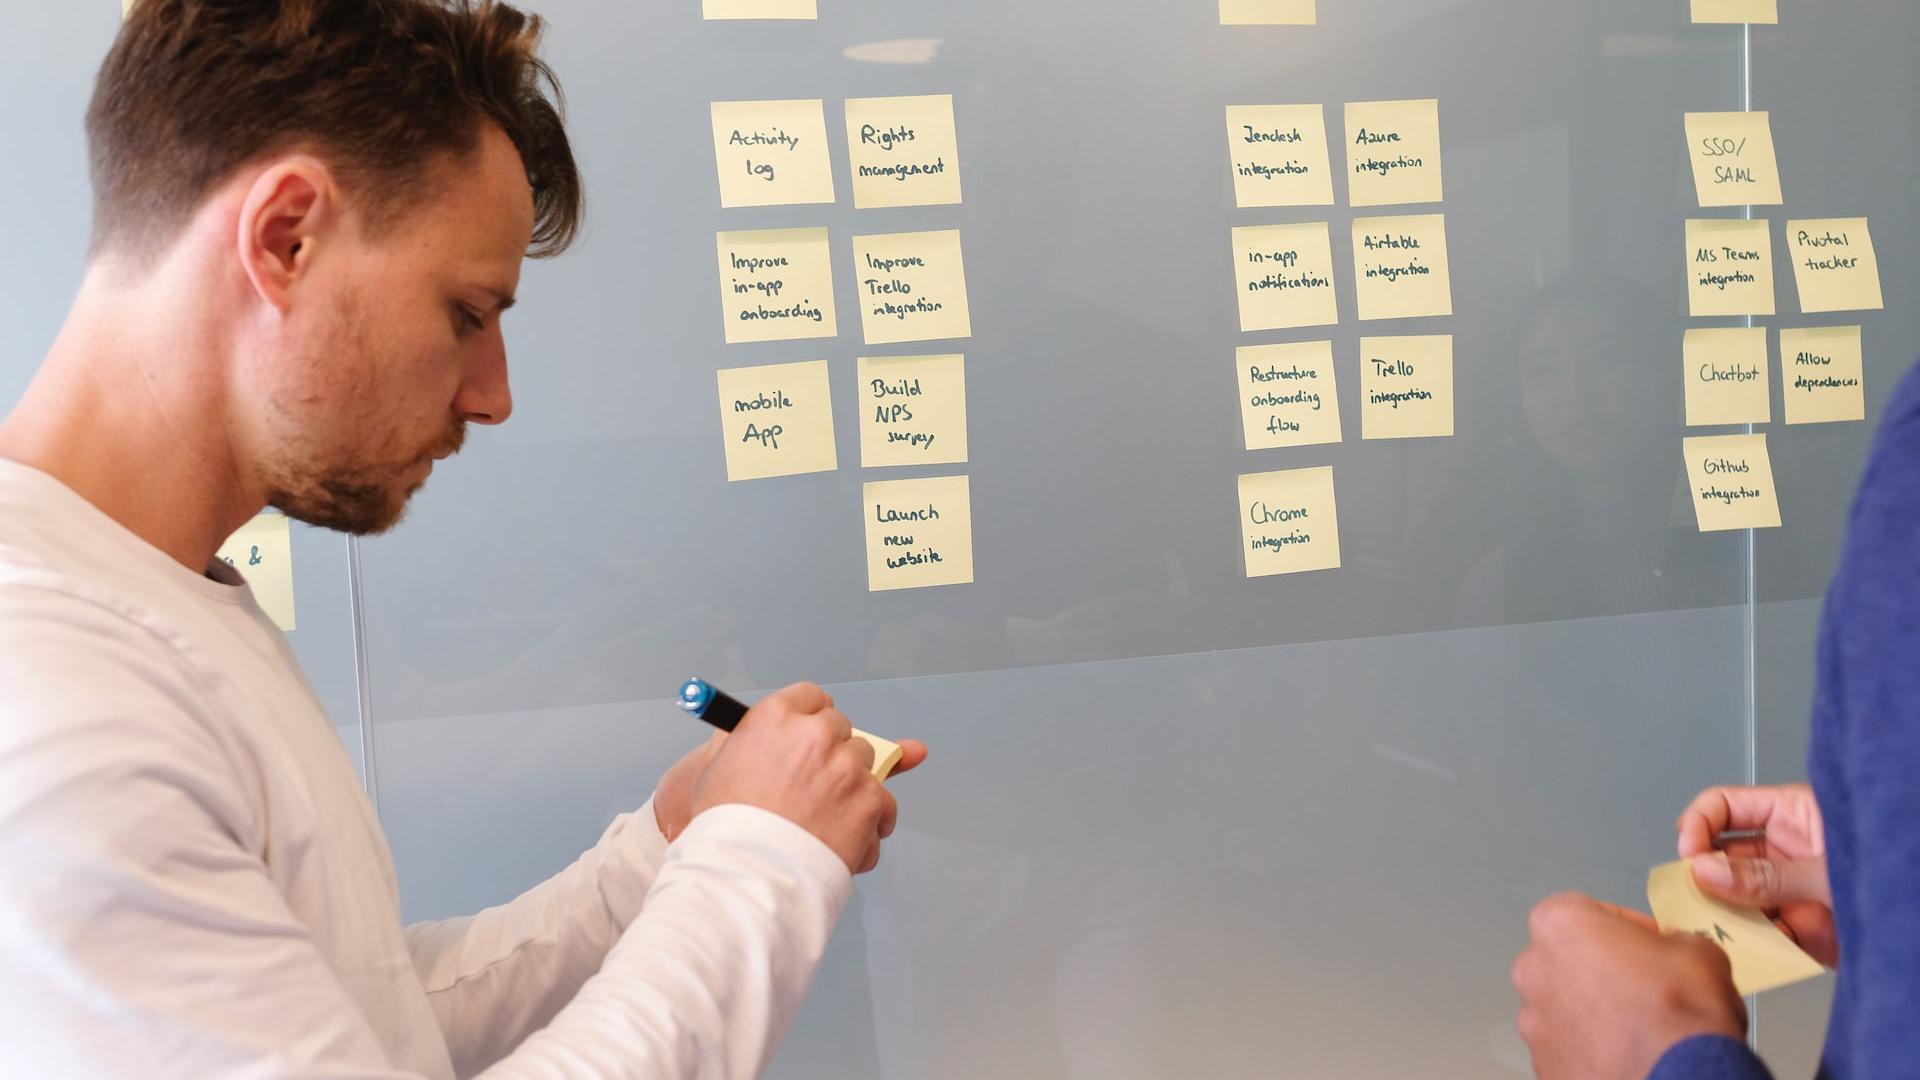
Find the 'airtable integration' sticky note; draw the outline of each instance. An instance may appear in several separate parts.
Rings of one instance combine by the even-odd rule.
[[[1692,22],[1703,24],[1778,24],[1778,0],[1691,0]]]
[[[863,492],[869,589],[875,591],[970,583],[973,579],[973,548],[969,479],[965,475],[866,483]]]
[[[837,333],[827,229],[823,227],[725,232],[716,233],[725,342],[734,343],[835,337]]]
[[[1444,214],[1354,219],[1352,230],[1358,315],[1362,321],[1452,315],[1450,272]]]
[[[856,236],[853,240],[856,292],[860,303],[865,340],[868,345],[970,337],[971,333],[969,306],[959,231],[958,230]]]
[[[951,95],[849,99],[845,104],[854,202],[857,208],[958,204],[962,201],[957,136]]]
[[[1442,161],[1437,98],[1415,100],[1348,103],[1345,110],[1349,201],[1355,207],[1441,202],[1443,197]]]
[[[1454,434],[1455,409],[1453,339],[1451,335],[1389,337],[1363,337],[1360,342],[1361,368],[1360,372],[1362,439],[1448,437]]]
[[[1765,434],[1687,437],[1683,441],[1686,466],[1700,532],[1740,529],[1780,527],[1781,519]]]
[[[1784,419],[1787,424],[1854,421],[1865,419],[1862,331],[1861,326],[1781,329],[1780,342]]]
[[[1231,26],[1285,25],[1315,25],[1317,20],[1316,0],[1219,0],[1220,24]]]
[[[1884,307],[1877,260],[1867,218],[1812,219],[1787,221],[1787,239],[1803,313],[1880,309]]]
[[[1775,313],[1773,258],[1770,223],[1764,220],[1718,219],[1688,219],[1685,226],[1690,312],[1694,317],[1729,315],[1771,315]]]
[[[1237,207],[1326,206],[1335,202],[1322,105],[1232,105],[1226,108],[1226,127]]]
[[[1767,330],[1763,327],[1741,328],[1697,328],[1686,331],[1683,346],[1685,421],[1688,426],[1766,423],[1771,419]]]
[[[257,604],[283,632],[296,630],[296,620],[289,520],[284,514],[268,513],[257,516],[230,537],[218,551],[217,557],[235,569],[245,578]]]
[[[1250,450],[1340,442],[1342,437],[1331,341],[1307,342],[1239,347],[1236,354],[1245,446]]]
[[[1686,112],[1684,126],[1700,206],[1717,207],[1752,205],[1780,205],[1783,200],[1775,147],[1768,112]]]
[[[1238,227],[1231,230],[1241,331],[1253,331],[1336,324],[1338,320],[1333,264],[1326,222]]]
[[[1730,959],[1735,990],[1743,996],[1761,993],[1823,974],[1826,969],[1803,951],[1762,913],[1752,909],[1737,908],[1709,896],[1700,890],[1689,862],[1682,860],[1654,867],[1648,877],[1648,900],[1655,919],[1662,932],[1698,934],[1722,948]]]
[[[959,355],[864,357],[858,359],[862,467],[963,463],[968,459],[966,400],[963,357]]]
[[[727,471],[729,482],[835,470],[837,463],[827,364],[826,360],[720,370],[717,375]]]
[[[1336,568],[1341,562],[1333,472],[1329,466],[1239,476],[1238,487],[1246,573],[1249,578]]]
[[[704,20],[816,20],[818,16],[816,0],[702,0]]]
[[[723,208],[779,205],[831,203],[835,201],[822,100],[796,100],[715,102],[710,106],[716,164]]]

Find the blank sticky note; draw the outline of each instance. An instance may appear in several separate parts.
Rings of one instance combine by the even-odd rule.
[[[1317,21],[1316,0],[1219,0],[1221,25],[1237,26],[1280,25],[1315,25]]]
[[[1715,219],[1689,219],[1685,225],[1690,311],[1693,316],[1745,315],[1770,315],[1775,313],[1773,258],[1769,221],[1761,220]]]
[[[1244,475],[1239,477],[1238,488],[1246,573],[1249,578],[1336,568],[1341,564],[1333,472],[1330,466]]]
[[[732,343],[835,337],[837,333],[827,229],[823,228],[719,232],[716,237],[725,342]]]
[[[1345,108],[1349,202],[1354,207],[1440,202],[1443,196],[1441,148],[1437,99],[1349,103]]]
[[[1699,529],[1703,532],[1780,526],[1781,520],[1765,434],[1687,437],[1683,440],[1688,478],[1693,497]]]
[[[1359,319],[1370,320],[1452,315],[1449,263],[1444,214],[1355,219],[1352,230]]]
[[[1876,255],[1866,218],[1791,220],[1786,225],[1789,252],[1799,290],[1802,313],[1882,309],[1884,305]]]
[[[1691,0],[1692,22],[1702,24],[1778,24],[1778,0]]]
[[[1781,329],[1780,346],[1785,423],[1795,424],[1865,420],[1862,328],[1858,326]]]
[[[823,360],[720,370],[717,374],[728,481],[732,482],[835,470],[837,465],[827,361]]]
[[[849,99],[845,105],[855,208],[957,204],[962,201],[956,128],[951,95]]]
[[[1362,439],[1446,437],[1453,436],[1455,411],[1453,341],[1451,334],[1426,336],[1364,337],[1360,340]]]
[[[726,208],[760,206],[831,203],[835,201],[822,100],[797,100],[713,102],[710,107],[721,203]]]
[[[971,333],[967,290],[959,231],[939,231],[856,236],[853,241],[856,269],[856,291],[860,302],[865,340],[868,345],[969,337]]]
[[[858,371],[862,466],[869,468],[904,465],[962,463],[968,460],[966,400],[963,357],[959,355],[866,357],[858,358]]]
[[[1775,147],[1768,112],[1686,112],[1684,126],[1700,206],[1717,207],[1752,205],[1779,205],[1783,201]]]
[[[863,491],[869,591],[878,591],[969,583],[973,580],[973,550],[969,481],[966,475],[866,483]]]
[[[905,755],[902,747],[891,741],[856,728],[852,730],[853,737],[860,739],[868,744],[874,749],[875,755],[872,771],[874,776],[884,782]]]
[[[703,18],[707,20],[816,20],[818,16],[816,0],[702,0]]]
[[[1236,354],[1245,446],[1250,450],[1341,442],[1342,436],[1331,341],[1309,342],[1239,347]]]
[[[289,519],[283,513],[259,514],[229,538],[218,551],[217,557],[238,571],[246,581],[257,604],[282,631],[290,632],[296,629],[295,607]]]
[[[1742,997],[1760,993],[1824,974],[1825,968],[1794,944],[1771,920],[1757,910],[1732,907],[1700,891],[1689,862],[1682,860],[1655,867],[1648,876],[1648,900],[1656,922],[1664,933],[1695,933],[1723,948],[1731,963],[1733,983]]]
[[[1227,106],[1226,125],[1237,207],[1303,206],[1324,206],[1334,204],[1332,179],[1322,105]]]
[[[1312,223],[1239,227],[1231,230],[1241,330],[1252,331],[1335,324],[1339,320],[1333,278],[1334,273],[1327,223]]]
[[[1683,367],[1686,424],[1691,427],[1771,422],[1767,329],[1763,327],[1737,328],[1688,329],[1683,343]]]

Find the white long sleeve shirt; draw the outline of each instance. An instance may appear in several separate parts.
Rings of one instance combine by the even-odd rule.
[[[618,819],[577,863],[513,901],[471,917],[403,928],[391,853],[348,759],[283,639],[235,572],[218,562],[204,576],[187,571],[46,474],[0,459],[0,1033],[0,1076],[257,1078],[540,1077],[732,1078],[757,1074],[789,1026],[851,888],[847,867],[819,840],[778,816],[740,805],[710,809],[666,846],[649,807]]]

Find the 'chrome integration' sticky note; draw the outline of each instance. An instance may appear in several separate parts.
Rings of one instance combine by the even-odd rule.
[[[1333,472],[1329,466],[1240,476],[1238,486],[1246,572],[1249,578],[1336,568],[1341,564]]]

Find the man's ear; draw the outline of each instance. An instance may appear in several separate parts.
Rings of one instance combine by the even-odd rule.
[[[241,264],[258,297],[279,311],[286,312],[296,287],[307,274],[319,248],[335,236],[339,217],[339,191],[330,170],[315,157],[293,156],[278,160],[256,176],[247,189],[239,218],[236,239]]]

